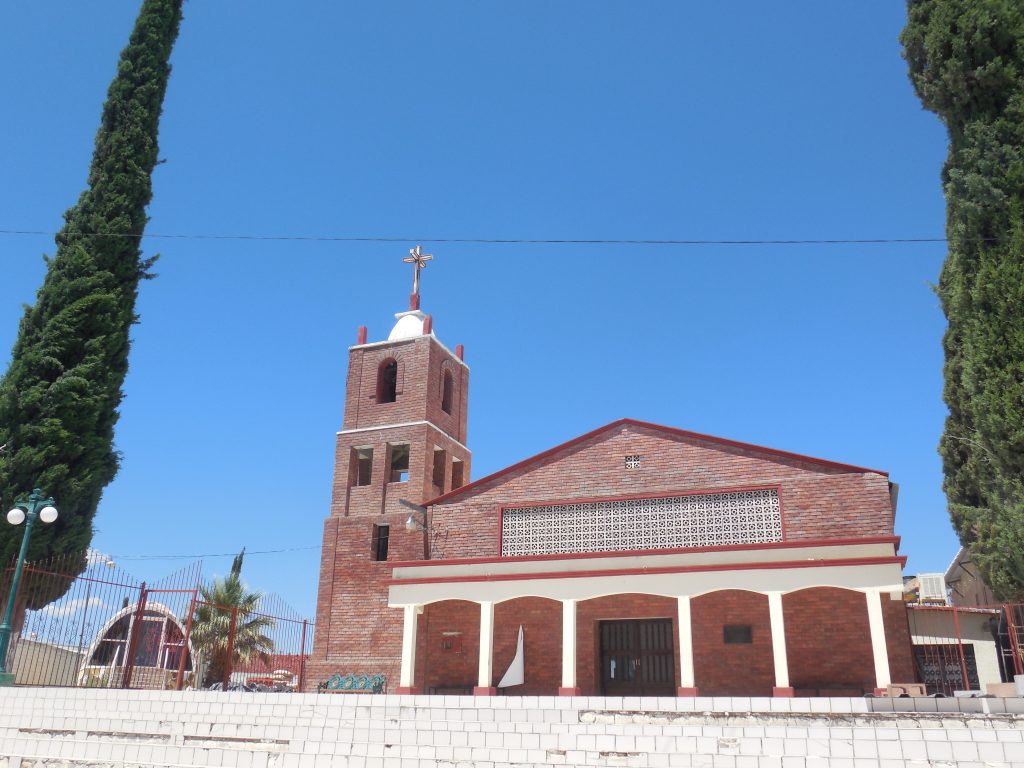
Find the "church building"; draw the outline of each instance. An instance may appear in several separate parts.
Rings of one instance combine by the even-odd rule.
[[[419,273],[430,257],[417,247],[409,254],[415,276],[409,310],[398,314],[388,339],[370,343],[364,326],[350,350],[342,431],[338,432],[331,510],[324,527],[314,647],[306,678],[313,684],[337,674],[384,674],[389,693],[458,693],[524,695],[791,696],[862,695],[915,679],[902,592],[902,558],[894,531],[896,492],[885,472],[623,418],[472,482],[467,442],[468,371],[461,344],[452,351],[434,335],[432,318],[420,310]]]

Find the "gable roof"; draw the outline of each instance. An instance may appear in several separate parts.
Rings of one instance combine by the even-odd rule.
[[[818,458],[758,445],[627,418],[622,418],[584,434],[453,490],[425,502],[423,506],[429,506],[448,501],[502,476],[537,463],[562,450],[584,442],[603,433],[611,431],[623,426],[632,426],[659,432],[675,437],[682,437],[725,446],[752,450],[769,455],[851,472],[877,474],[888,477],[888,471],[866,468]]]

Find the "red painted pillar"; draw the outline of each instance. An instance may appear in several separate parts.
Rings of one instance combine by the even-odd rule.
[[[148,594],[145,581],[140,585],[140,595],[132,624],[132,628],[127,647],[123,667],[122,683],[121,688],[130,688],[134,665],[134,659],[137,652],[137,647],[141,633],[145,612]]]
[[[302,692],[304,683],[306,660],[306,636],[308,625],[308,621],[303,618],[302,627],[302,634],[300,654],[300,662],[298,680],[297,691]]]

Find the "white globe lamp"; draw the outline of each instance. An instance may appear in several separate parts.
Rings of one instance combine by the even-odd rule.
[[[55,521],[58,517],[58,510],[53,506],[46,506],[40,511],[39,515],[42,522],[49,524]]]

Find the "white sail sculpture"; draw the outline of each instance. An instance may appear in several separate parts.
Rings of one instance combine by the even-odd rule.
[[[496,687],[500,688],[505,688],[523,684],[525,671],[524,648],[524,638],[523,625],[519,626],[517,646],[515,655],[510,665],[501,680]]]

